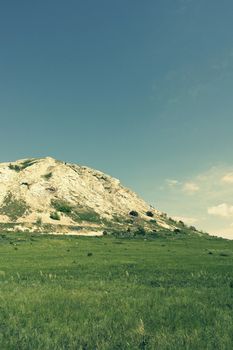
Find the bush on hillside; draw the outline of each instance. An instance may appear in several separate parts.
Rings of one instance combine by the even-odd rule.
[[[45,180],[49,180],[52,176],[52,172],[50,172],[42,176]]]
[[[138,215],[139,215],[137,211],[133,210],[129,212],[129,215],[136,217],[138,217]]]
[[[175,228],[174,231],[176,233],[180,233],[182,231],[178,228]]]
[[[53,212],[50,214],[50,218],[54,220],[60,220],[60,217],[58,213],[57,212]]]
[[[42,225],[42,218],[40,217],[38,217],[36,221],[36,223],[38,226]]]
[[[53,208],[57,210],[59,212],[63,212],[61,213],[67,214],[71,213],[72,209],[71,205],[68,203],[64,201],[60,200],[54,200],[52,203]]]
[[[146,234],[146,232],[144,228],[142,227],[138,227],[137,232],[136,230],[135,234],[141,236],[145,236]]]

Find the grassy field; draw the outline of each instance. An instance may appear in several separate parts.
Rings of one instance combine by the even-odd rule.
[[[81,349],[85,350],[144,349],[233,349],[233,242],[217,239],[193,237],[183,238],[129,239],[109,237],[97,238],[44,236],[25,234],[0,234],[0,349],[42,349]]]

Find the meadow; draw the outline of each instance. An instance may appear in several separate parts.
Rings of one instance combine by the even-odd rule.
[[[8,234],[0,234],[0,349],[24,350],[29,349],[53,350],[64,349],[80,350],[169,349],[233,349],[233,242],[221,239],[195,236],[191,237],[124,238],[110,237],[72,237],[29,234]]]

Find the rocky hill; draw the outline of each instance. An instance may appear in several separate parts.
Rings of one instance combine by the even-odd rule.
[[[38,159],[25,159],[10,163],[0,163],[0,228],[10,231],[32,231],[65,233],[102,234],[105,230],[109,231],[114,230],[133,232],[139,229],[156,232],[162,229],[174,231],[177,227],[176,223],[157,210],[150,206],[133,192],[121,185],[120,181],[99,171],[83,166],[62,162],[49,157]]]

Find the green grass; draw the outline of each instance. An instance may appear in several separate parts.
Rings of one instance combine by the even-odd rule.
[[[75,222],[79,222],[86,221],[94,223],[99,223],[99,225],[102,221],[100,215],[90,208],[89,209],[76,205],[72,205],[68,202],[64,201],[65,200],[55,199],[57,200],[52,200],[51,203],[52,207],[58,212],[62,213],[68,216],[74,220]]]
[[[169,238],[146,239],[142,238],[131,239],[110,237],[96,238],[51,236],[31,234],[0,234],[0,349],[44,349],[99,349],[103,350],[144,349],[179,349],[233,349],[233,242],[218,239],[191,237],[178,238],[174,235]]]
[[[65,214],[70,214],[72,212],[73,208],[69,203],[63,200],[59,200],[55,199],[57,200],[52,200],[51,205],[52,203],[53,208],[60,212],[64,213]]]

